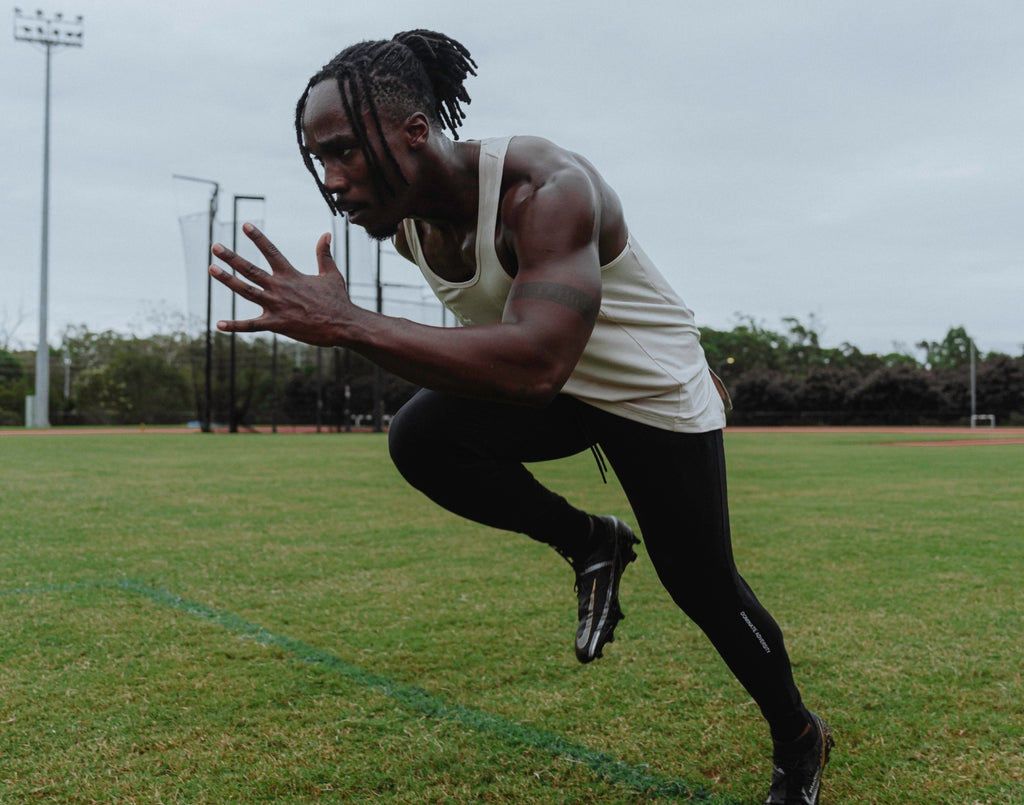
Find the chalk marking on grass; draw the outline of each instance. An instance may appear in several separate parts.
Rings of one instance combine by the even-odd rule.
[[[705,805],[741,805],[734,800],[714,793],[701,786],[664,778],[641,766],[627,764],[606,753],[589,749],[546,731],[522,725],[498,716],[456,704],[450,704],[421,688],[397,682],[349,663],[337,656],[298,639],[274,633],[229,611],[185,599],[169,591],[155,588],[131,578],[112,582],[83,583],[0,591],[0,595],[25,595],[86,589],[115,589],[144,597],[158,605],[209,621],[230,632],[263,645],[284,650],[301,661],[326,667],[359,684],[377,691],[406,707],[436,719],[457,722],[477,732],[493,736],[512,744],[539,749],[587,767],[598,776],[611,783],[624,785],[648,796],[674,797],[683,802],[701,803]]]

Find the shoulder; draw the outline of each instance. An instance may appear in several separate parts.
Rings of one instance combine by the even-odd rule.
[[[588,210],[595,213],[600,201],[597,185],[600,181],[599,175],[582,157],[543,138],[532,136],[517,136],[510,140],[505,159],[502,181],[502,212],[506,223],[514,223],[520,214],[538,204],[546,212],[556,212],[560,207],[565,213]]]
[[[616,194],[589,160],[542,137],[517,135],[510,140],[505,160],[502,185],[501,217],[503,225],[515,231],[524,224],[550,226],[566,226],[575,229],[579,238],[604,241],[608,239],[617,242],[624,239],[625,226],[620,202]]]
[[[591,182],[600,179],[596,169],[583,157],[544,138],[530,135],[519,135],[510,138],[505,156],[503,180],[505,185],[528,184],[537,188],[544,187],[557,180],[584,180]]]

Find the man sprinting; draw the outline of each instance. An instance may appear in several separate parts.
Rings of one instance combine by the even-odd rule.
[[[464,326],[441,329],[371,312],[353,304],[324,234],[316,244],[317,275],[302,274],[252,225],[244,228],[272,269],[265,272],[218,244],[213,251],[239,275],[211,266],[211,275],[264,310],[255,320],[219,322],[222,331],[272,331],[315,345],[348,347],[423,388],[394,416],[388,437],[392,459],[406,480],[438,504],[476,522],[526,535],[552,546],[575,571],[578,617],[574,649],[580,663],[600,658],[622,617],[619,584],[640,540],[616,517],[584,512],[536,481],[523,463],[554,459],[593,449],[600,462],[602,450],[624,489],[660,580],[679,607],[702,629],[765,716],[773,742],[773,774],[766,805],[816,804],[833,739],[828,726],[802,703],[779,627],[739,574],[731,550],[722,431],[727,396],[707,366],[692,313],[631,235],[619,198],[588,160],[538,137],[518,136],[478,141],[458,140],[468,96],[463,83],[477,66],[464,46],[441,33],[417,30],[347,48],[310,79],[297,105],[295,125],[300,151],[329,207],[379,239],[393,238],[398,251],[417,265],[438,297]]]

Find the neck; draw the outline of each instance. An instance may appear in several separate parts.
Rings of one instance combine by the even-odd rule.
[[[477,141],[454,142],[441,134],[431,148],[429,157],[416,180],[420,190],[413,205],[412,217],[422,220],[433,226],[444,229],[458,229],[475,228],[479,191],[479,161],[480,145]]]

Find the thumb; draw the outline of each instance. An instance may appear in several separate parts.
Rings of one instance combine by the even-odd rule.
[[[338,271],[337,266],[332,254],[331,247],[332,237],[330,233],[324,233],[318,240],[316,248],[316,255],[319,274],[323,275]]]

